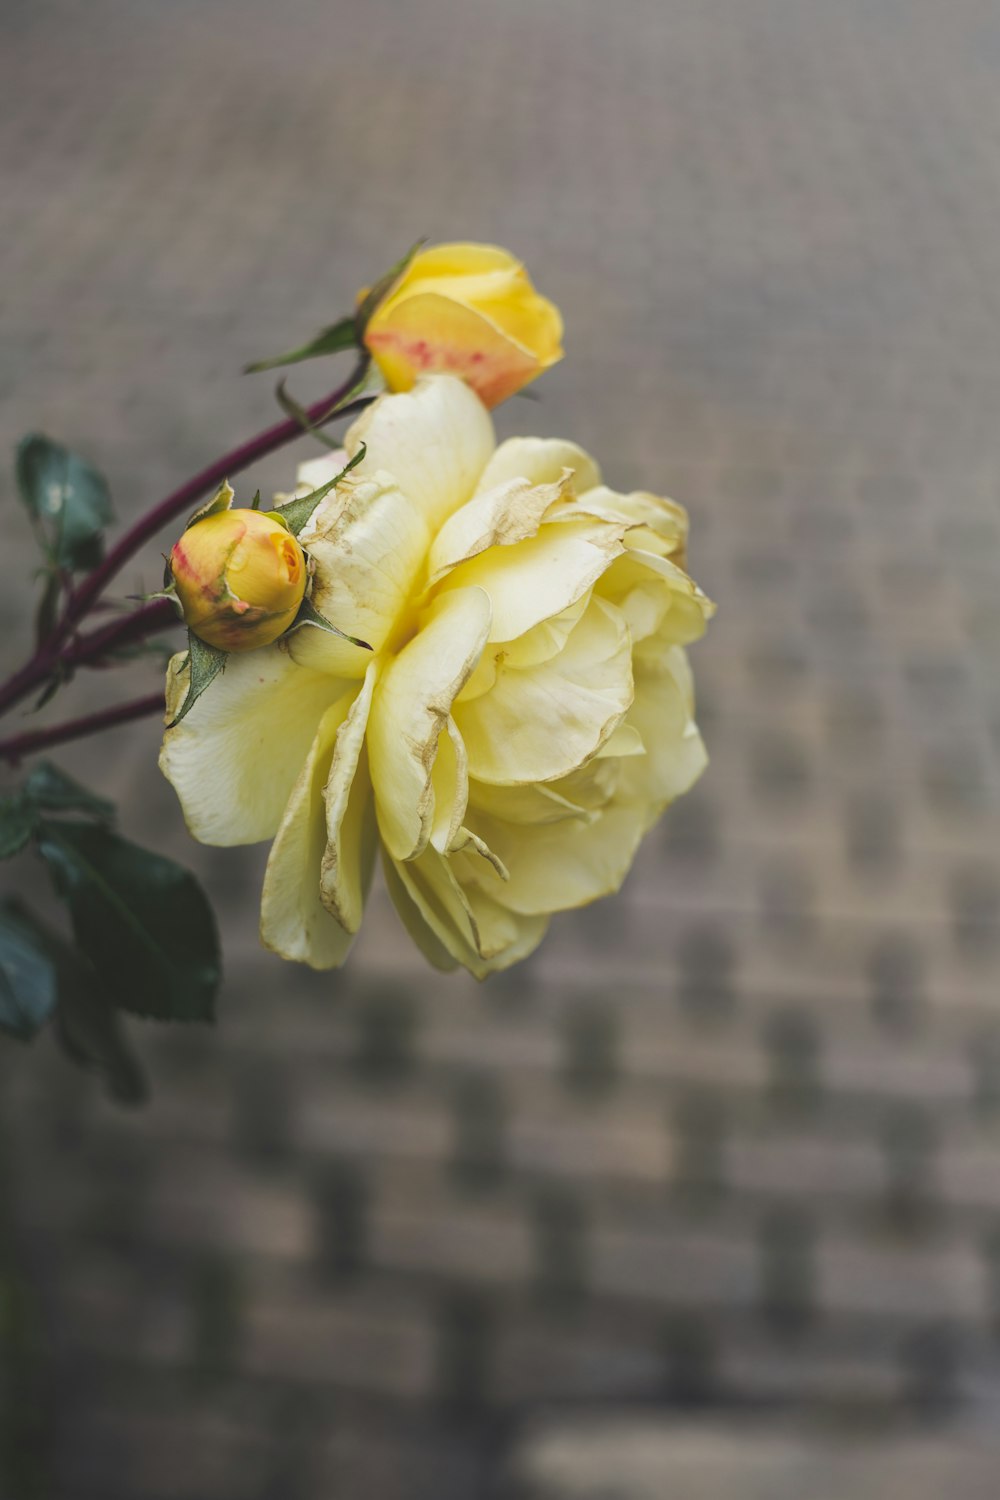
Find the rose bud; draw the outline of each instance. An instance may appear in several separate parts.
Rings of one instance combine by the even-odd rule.
[[[174,587],[187,626],[206,643],[227,652],[242,652],[273,643],[292,624],[303,599],[308,572],[303,549],[285,525],[273,516],[250,509],[227,509],[194,521],[174,545],[168,561]]]
[[[419,375],[438,372],[458,375],[475,390],[486,406],[495,407],[562,357],[562,320],[558,309],[535,290],[523,266],[508,251],[490,245],[459,243],[436,246],[417,252],[386,299],[376,309],[365,329],[364,340],[391,391],[409,391]]]

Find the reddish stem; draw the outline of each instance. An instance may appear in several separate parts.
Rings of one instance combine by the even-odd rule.
[[[61,743],[105,730],[157,712],[164,713],[164,696],[163,691],[101,711],[43,729],[28,732],[0,742],[0,759],[14,766],[26,755]]]
[[[114,620],[100,628],[77,638],[61,656],[61,661],[68,666],[91,665],[101,665],[114,651],[135,643],[153,634],[181,623],[181,618],[175,605],[168,598],[151,602]]]

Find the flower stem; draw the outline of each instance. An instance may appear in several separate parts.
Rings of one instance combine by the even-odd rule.
[[[25,756],[36,751],[99,732],[142,717],[164,712],[164,696],[163,691],[98,712],[38,730],[30,731],[0,742],[0,759],[14,766]]]
[[[181,618],[175,605],[169,599],[159,599],[148,603],[137,609],[116,618],[106,625],[76,639],[61,655],[62,664],[74,667],[80,665],[99,666],[107,663],[107,659],[116,651],[133,644],[151,635],[181,623]]]
[[[66,645],[115,577],[134,554],[170,522],[190,512],[196,502],[231,476],[303,434],[302,420],[292,417],[271,427],[219,458],[138,519],[110,550],[104,560],[70,592],[58,622],[29,660],[0,687],[0,715],[48,682],[59,669],[99,663],[111,650],[139,639],[177,620],[171,606],[162,600]],[[363,379],[369,362],[367,354],[362,354],[347,379],[336,389],[305,410],[310,423],[320,425],[336,416],[348,416],[368,404],[372,397],[363,396],[340,406]],[[22,735],[17,743],[31,737]]]

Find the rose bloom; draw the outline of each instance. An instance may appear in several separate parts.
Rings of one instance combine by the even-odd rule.
[[[407,929],[433,964],[484,976],[522,959],[539,944],[551,915],[618,890],[642,838],[670,802],[689,788],[705,766],[684,646],[701,635],[712,607],[683,568],[687,519],[680,507],[647,493],[618,494],[604,486],[594,460],[570,442],[532,438],[495,443],[491,419],[476,395],[456,377],[424,377],[410,393],[383,396],[350,428],[347,452],[367,444],[366,458],[320,504],[300,539],[316,565],[312,600],[326,620],[372,644],[370,652],[310,625],[270,646],[238,656],[164,741],[161,765],[179,794],[191,832],[207,844],[232,845],[273,839],[263,889],[261,935],[269,949],[321,969],[342,963],[358,930],[378,848],[392,899]],[[176,656],[167,675],[168,714],[176,715],[188,686],[184,655]],[[303,494],[336,474],[340,461],[332,455],[303,466]]]
[[[497,405],[562,357],[562,319],[556,306],[535,291],[523,266],[508,251],[489,245],[456,242],[418,251],[388,297],[381,303],[367,325],[364,339],[391,391],[409,390],[421,373],[446,372],[461,376],[490,408]]]

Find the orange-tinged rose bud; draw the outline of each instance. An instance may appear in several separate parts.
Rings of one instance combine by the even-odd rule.
[[[172,549],[169,561],[176,593],[188,628],[208,644],[229,652],[245,651],[272,643],[292,624],[303,598],[307,577],[304,552],[296,539],[282,522],[252,509],[230,509],[207,515],[191,524]]]
[[[496,406],[562,357],[562,321],[558,308],[535,291],[524,267],[508,251],[489,245],[458,243],[433,247],[417,253],[388,297],[377,308],[367,325],[364,340],[392,391],[409,390],[421,374],[443,372],[459,375],[473,388],[488,407]]]

